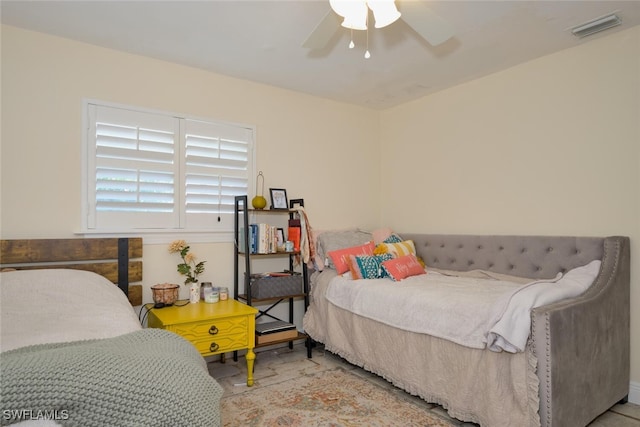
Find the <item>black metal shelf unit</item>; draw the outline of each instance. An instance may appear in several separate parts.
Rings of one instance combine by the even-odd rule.
[[[264,258],[277,257],[288,258],[288,271],[293,272],[295,257],[301,255],[300,251],[288,252],[280,252],[265,254],[251,253],[249,237],[249,214],[277,214],[287,215],[289,219],[294,219],[297,213],[296,206],[304,206],[304,199],[293,199],[289,201],[289,209],[277,210],[261,210],[248,208],[248,196],[235,196],[234,217],[234,298],[242,301],[251,306],[257,303],[267,303],[272,302],[268,308],[263,310],[259,309],[258,318],[265,316],[275,320],[282,320],[269,312],[284,301],[288,301],[289,311],[289,324],[294,322],[294,299],[304,299],[304,307],[305,313],[309,303],[308,269],[305,263],[301,261],[302,292],[265,298],[255,298],[252,294],[251,276],[252,272],[252,260]],[[290,338],[255,345],[258,347],[288,342],[290,349],[295,341],[305,339],[307,348],[307,357],[311,359],[311,339],[306,334],[298,332],[297,336]],[[241,271],[241,259],[244,259],[244,272]],[[240,290],[240,283],[244,284]]]

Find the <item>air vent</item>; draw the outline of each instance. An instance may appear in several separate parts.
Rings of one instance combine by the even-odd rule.
[[[614,14],[610,14],[600,18],[587,22],[571,29],[572,33],[577,37],[582,38],[616,26],[621,25],[622,21],[618,16]]]

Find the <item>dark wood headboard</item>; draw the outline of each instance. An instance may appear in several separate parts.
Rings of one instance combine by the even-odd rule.
[[[74,239],[36,239],[0,240],[0,268],[14,268],[19,270],[53,268],[67,268],[91,271],[101,275],[119,286],[128,297],[133,306],[142,305],[142,285],[131,285],[131,283],[142,281],[142,255],[143,251],[142,238],[76,238]]]

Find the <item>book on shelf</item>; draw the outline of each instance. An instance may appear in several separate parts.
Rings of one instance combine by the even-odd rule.
[[[238,237],[239,241],[238,244],[238,248],[239,252],[244,253],[249,253],[251,254],[256,253],[256,244],[255,240],[256,234],[256,224],[249,224],[247,231],[243,226],[239,230]],[[249,247],[247,251],[246,243],[248,243]],[[247,237],[245,241],[245,233],[247,233]]]
[[[249,225],[249,254],[268,254],[277,252],[277,227],[264,223],[253,223]]]
[[[253,273],[250,275],[250,279],[252,282],[257,281],[262,279],[279,278],[294,276],[300,276],[301,274],[300,272],[285,270],[278,272],[271,272]]]
[[[288,330],[296,329],[295,325],[291,323],[283,321],[274,321],[262,323],[259,323],[255,325],[256,334],[261,335],[266,335],[283,331]]]
[[[273,272],[261,273],[261,276],[264,277],[284,277],[293,275],[297,272],[285,271],[287,270],[280,272]]]
[[[268,253],[268,224],[262,223],[258,223],[258,240],[257,253],[262,254]]]
[[[244,253],[249,253],[251,254],[256,253],[255,244],[255,240],[256,233],[255,228],[255,224],[249,224],[247,231],[243,226],[239,230],[239,239],[238,246],[239,252]],[[247,238],[245,240],[245,233],[247,234]],[[246,243],[248,243],[248,248],[247,250]]]
[[[274,321],[258,324],[256,324],[256,344],[261,344],[294,338],[298,337],[298,332],[294,324],[282,321]]]
[[[287,330],[270,334],[262,335],[256,335],[256,344],[264,344],[283,340],[287,340],[295,338],[299,335],[296,329],[291,330]]]

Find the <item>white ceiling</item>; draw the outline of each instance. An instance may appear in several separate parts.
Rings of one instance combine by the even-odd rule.
[[[354,31],[355,49],[349,50],[350,31],[341,27],[325,49],[310,51],[300,46],[330,8],[328,0],[318,1],[23,1],[1,0],[2,23],[190,66],[322,97],[379,109],[390,107],[463,82],[480,77],[553,52],[575,46],[640,24],[640,1],[423,1],[437,14],[453,25],[457,36],[435,48],[421,38],[401,19],[384,29],[372,29],[369,33],[370,59],[364,59],[366,32]],[[623,25],[580,40],[571,34],[570,28],[614,11],[622,18]]]

